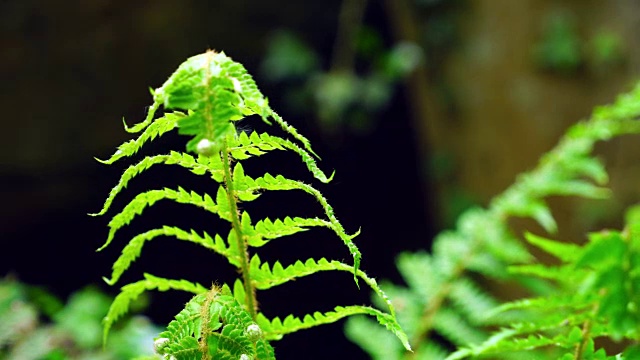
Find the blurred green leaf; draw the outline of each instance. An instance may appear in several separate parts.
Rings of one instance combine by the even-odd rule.
[[[110,299],[105,295],[93,288],[86,288],[72,295],[68,303],[60,312],[56,314],[55,319],[60,328],[64,330],[70,334],[78,346],[84,349],[99,347],[102,340],[102,319],[107,313],[110,303]]]
[[[418,45],[411,42],[402,42],[395,45],[388,54],[385,63],[385,72],[391,79],[398,79],[409,75],[424,60],[423,49]]]
[[[621,36],[615,32],[608,30],[599,30],[591,40],[589,44],[590,46],[590,59],[594,66],[601,68],[606,68],[617,64],[623,61],[624,57],[624,45]]]
[[[576,27],[575,20],[571,13],[563,11],[554,11],[546,17],[541,41],[535,46],[534,51],[535,59],[539,66],[545,69],[558,72],[564,74],[570,74],[575,72],[583,62],[583,56],[581,50],[581,46]]]
[[[107,311],[111,298],[93,287],[88,287],[73,294],[66,305],[54,296],[41,288],[24,284],[14,280],[0,279],[0,360],[110,360],[139,358],[152,359],[153,349],[153,338],[160,332],[160,328],[154,325],[146,318],[138,316],[123,322],[121,327],[114,330],[113,339],[103,349],[102,344],[102,320]],[[42,322],[39,312],[43,312],[54,323]],[[142,302],[138,307],[146,305]]]
[[[279,31],[272,35],[269,41],[268,50],[264,60],[261,66],[261,74],[265,79],[276,82],[307,77],[318,69],[319,65],[318,56],[311,47],[301,40],[290,31]]]

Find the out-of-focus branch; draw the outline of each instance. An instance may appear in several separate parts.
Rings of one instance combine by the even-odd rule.
[[[425,204],[431,214],[440,214],[441,204],[444,185],[433,180],[427,181],[426,171],[430,155],[440,152],[445,152],[448,137],[443,109],[430,83],[430,78],[427,66],[427,61],[421,61],[416,67],[412,73],[407,76],[405,82],[408,104],[413,125],[414,140],[418,151],[418,165],[424,177],[423,182],[427,196]],[[408,0],[385,0],[386,11],[396,42],[408,42],[420,46],[419,23],[411,4]]]
[[[429,75],[426,62],[422,61],[406,80],[407,94],[412,117],[417,134],[417,141],[422,157],[432,150],[441,149],[441,145],[446,141],[442,124],[442,113],[436,97],[429,84]],[[411,4],[406,0],[386,0],[385,4],[391,26],[396,42],[408,42],[418,45],[422,44],[419,34],[419,23],[414,14]]]
[[[356,36],[361,26],[365,8],[368,0],[343,0],[339,16],[338,29],[333,51],[333,55],[331,67],[331,71],[353,71],[356,48]]]

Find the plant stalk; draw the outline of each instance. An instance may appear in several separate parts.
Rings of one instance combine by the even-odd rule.
[[[233,185],[233,181],[231,171],[231,165],[226,140],[223,144],[224,151],[221,153],[223,160],[224,176],[224,180],[231,212],[232,227],[237,239],[238,251],[240,256],[241,272],[245,295],[245,307],[255,321],[257,313],[257,304],[255,288],[252,283],[249,271],[250,267],[249,261],[248,244],[242,232],[237,203],[237,199]]]
[[[468,264],[479,249],[479,241],[473,241],[467,253],[456,265],[452,275],[438,290],[431,300],[431,302],[424,311],[419,322],[418,327],[411,342],[414,348],[414,352],[410,354],[410,358],[416,358],[417,350],[421,344],[426,343],[430,335],[436,315],[438,314],[453,287],[453,283],[456,279],[460,278],[467,268]]]
[[[592,325],[591,321],[586,321],[583,326],[582,333],[582,338],[580,342],[576,346],[576,348],[574,354],[574,359],[579,360],[583,359],[584,352],[587,344],[588,338],[589,340]]]

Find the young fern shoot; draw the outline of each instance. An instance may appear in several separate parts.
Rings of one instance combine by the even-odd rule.
[[[132,156],[147,142],[177,128],[179,134],[190,136],[185,152],[175,151],[162,155],[147,156],[126,170],[108,196],[102,208],[96,215],[103,215],[108,211],[115,197],[136,177],[155,165],[177,165],[198,175],[208,176],[218,184],[216,193],[199,193],[179,188],[150,189],[139,194],[110,220],[108,237],[101,250],[109,245],[118,231],[159,200],[166,200],[196,206],[230,223],[231,227],[228,233],[209,234],[167,225],[136,235],[129,241],[116,261],[107,283],[114,284],[139,256],[145,243],[163,235],[197,244],[226,258],[242,275],[234,284],[211,289],[182,279],[167,279],[145,274],[144,279],[124,286],[114,301],[104,321],[105,341],[112,324],[128,310],[130,303],[144,291],[173,289],[190,292],[196,295],[156,341],[158,352],[167,358],[236,359],[271,359],[274,355],[268,341],[280,339],[283,335],[314,326],[330,323],[354,314],[367,314],[373,316],[399,339],[404,348],[410,349],[407,338],[396,319],[393,306],[374,280],[360,270],[360,252],[352,240],[358,233],[348,234],[334,214],[333,209],[319,191],[306,183],[267,173],[255,178],[246,175],[241,161],[263,155],[274,150],[292,151],[298,155],[316,180],[326,183],[332,180],[317,166],[316,157],[308,140],[273,111],[245,68],[222,53],[208,51],[185,61],[161,87],[152,91],[154,101],[145,120],[131,127],[125,126],[126,131],[140,134],[136,139],[123,143],[110,158],[101,162],[111,164],[122,158]],[[386,305],[388,312],[365,306],[339,306],[326,313],[317,312],[300,318],[289,315],[284,318],[269,319],[260,312],[257,305],[256,290],[263,290],[321,271],[343,271],[352,273],[357,284],[360,279],[377,293]],[[263,262],[255,251],[275,239],[300,232],[315,227],[324,227],[333,231],[347,247],[353,259],[353,265],[323,258],[300,261],[287,265]],[[239,203],[257,200],[262,192],[272,190],[301,190],[315,199],[322,207],[324,218],[286,217],[282,219],[264,219],[254,222],[245,210],[240,209]],[[291,136],[291,140],[265,133],[236,131],[235,122],[251,115],[259,115],[268,125],[273,121]],[[166,112],[162,117],[153,118],[161,105]]]

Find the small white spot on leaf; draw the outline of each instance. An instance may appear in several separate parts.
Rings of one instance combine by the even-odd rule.
[[[262,337],[262,331],[258,325],[256,324],[250,324],[245,330],[245,334],[250,340],[254,342]]]
[[[216,149],[216,143],[205,138],[201,139],[196,146],[196,149],[197,153],[207,156],[213,155],[215,153]]]
[[[164,351],[166,347],[170,340],[167,338],[159,338],[154,341],[154,351],[159,354],[164,354]]]

